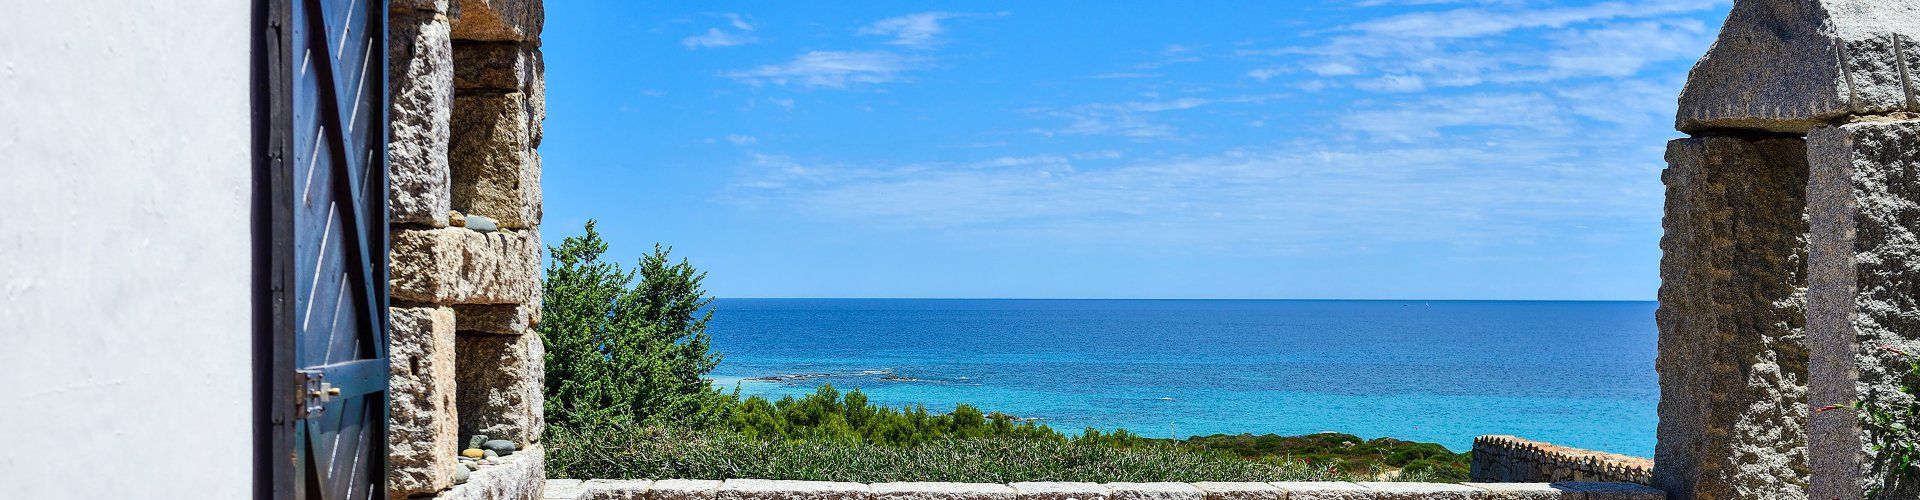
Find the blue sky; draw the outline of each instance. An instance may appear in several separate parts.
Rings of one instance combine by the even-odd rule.
[[[1685,72],[1711,42],[1730,5],[1726,0],[1545,1],[1541,0],[1385,0],[1265,2],[649,2],[573,0],[546,5],[547,118],[544,144],[545,240],[553,245],[593,217],[625,263],[660,241],[709,272],[708,291],[721,297],[1652,299],[1658,284],[1662,153]]]

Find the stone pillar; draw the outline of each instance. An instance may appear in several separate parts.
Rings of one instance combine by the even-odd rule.
[[[393,306],[388,498],[540,498],[542,486],[543,380],[544,351],[537,333],[541,295],[540,197],[538,147],[544,115],[544,88],[538,38],[543,16],[540,0],[394,0],[389,18],[392,122],[390,126],[391,231],[390,290]],[[471,460],[459,455],[475,435],[511,441],[518,450],[500,459]]]
[[[1704,137],[1672,141],[1668,147],[1667,193],[1658,313],[1661,398],[1653,480],[1677,499],[1804,498],[1806,470],[1805,439],[1807,355],[1803,335],[1806,225],[1802,216],[1807,168],[1803,140],[1791,138]]]
[[[1853,414],[1843,411],[1812,413],[1811,408],[1850,401],[1893,382],[1891,357],[1872,343],[1909,342],[1919,334],[1911,322],[1920,278],[1910,233],[1890,228],[1920,224],[1899,200],[1913,200],[1907,186],[1920,140],[1891,121],[1920,109],[1920,92],[1914,81],[1920,63],[1920,0],[1737,0],[1716,43],[1692,70],[1678,106],[1677,129],[1695,136],[1670,146],[1669,192],[1660,312],[1662,401],[1654,480],[1674,498],[1861,498],[1863,487],[1875,483]]]
[[[1919,403],[1898,389],[1907,381],[1908,361],[1887,348],[1920,353],[1920,121],[1871,121],[1818,127],[1807,136],[1813,177],[1808,192],[1811,211],[1813,263],[1809,299],[1809,335],[1816,363],[1810,403],[1816,407],[1866,401],[1879,408],[1894,410]],[[1813,416],[1813,490],[1819,498],[1859,499],[1863,490],[1882,490],[1882,498],[1920,498],[1920,486],[1886,474],[1888,465],[1871,448],[1855,414],[1845,410],[1821,412]]]

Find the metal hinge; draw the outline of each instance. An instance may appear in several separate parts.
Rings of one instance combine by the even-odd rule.
[[[341,393],[340,389],[327,382],[322,371],[296,371],[294,379],[295,389],[296,419],[306,419],[315,418],[325,414],[325,405]]]

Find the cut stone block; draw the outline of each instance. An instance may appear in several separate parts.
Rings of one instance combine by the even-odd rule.
[[[862,500],[871,498],[871,492],[867,484],[844,482],[806,481],[750,479],[728,479],[720,485],[716,495],[719,500]]]
[[[1272,486],[1265,483],[1253,482],[1195,482],[1193,486],[1203,491],[1205,500],[1284,500],[1284,493]]]
[[[1486,490],[1480,497],[1490,500],[1585,500],[1583,494],[1556,487],[1547,483],[1463,483],[1461,485]]]
[[[544,486],[542,500],[586,500],[586,489],[583,481],[576,479],[547,479]]]
[[[1648,486],[1630,483],[1618,482],[1561,482],[1552,484],[1553,487],[1580,493],[1580,500],[1663,500],[1668,498],[1665,492]]]
[[[540,242],[537,231],[522,231],[483,233],[463,228],[452,227],[430,230],[399,230],[391,232],[390,293],[395,300],[439,304],[497,304],[530,303],[541,285]]]
[[[1160,482],[1136,483],[1132,482],[1116,482],[1107,484],[1110,491],[1110,498],[1117,500],[1200,500],[1204,499],[1204,493],[1199,489],[1187,483]]]
[[[534,67],[530,53],[537,50],[522,42],[494,42],[462,41],[452,45],[454,68],[453,82],[456,89],[484,89],[508,92],[523,91],[531,84]]]
[[[1848,113],[1861,114],[1920,109],[1912,77],[1920,66],[1914,59],[1920,52],[1920,2],[1876,0],[1737,0],[1715,44],[1693,69],[1680,99],[1677,128],[1689,133],[1718,129],[1744,129],[1800,133]]]
[[[534,446],[506,457],[500,457],[501,464],[490,466],[482,466],[479,470],[472,472],[467,482],[432,497],[436,500],[486,500],[509,499],[538,499],[544,497],[544,451],[540,446]]]
[[[543,406],[544,402],[543,345],[538,335],[505,336],[481,334],[459,334],[456,340],[458,372],[457,402],[460,419],[459,432],[462,437],[484,434],[493,439],[506,439],[523,448],[537,442],[544,429]]]
[[[1017,491],[1019,500],[1102,500],[1110,498],[1110,491],[1108,487],[1099,483],[1076,482],[1019,482],[1009,485]]]
[[[454,38],[464,40],[497,41],[536,41],[540,34],[544,19],[543,1],[539,0],[458,0],[459,15],[453,25]]]
[[[390,116],[388,173],[390,222],[445,227],[451,200],[449,162],[450,113],[454,95],[451,40],[449,23],[445,15],[422,11],[404,10],[390,14],[389,34]]]
[[[592,479],[584,482],[581,487],[584,491],[579,500],[647,500],[653,480],[620,480]],[[548,488],[552,488],[551,479]]]
[[[529,333],[532,327],[537,324],[540,308],[539,304],[465,304],[454,306],[461,331],[506,335],[519,335]]]
[[[1375,491],[1350,482],[1275,482],[1269,484],[1286,493],[1289,500],[1364,500],[1376,498]]]
[[[1371,498],[1381,500],[1477,500],[1486,490],[1456,484],[1401,482],[1360,482],[1356,484],[1375,492]]]
[[[392,0],[389,5],[390,13],[395,14],[410,13],[407,11],[426,11],[440,13],[447,13],[451,7],[451,0]]]
[[[536,47],[527,52],[531,66],[530,81],[526,84],[527,103],[529,114],[528,128],[531,139],[531,145],[536,148],[541,145],[543,138],[543,126],[546,115],[545,97],[544,60],[543,52]],[[1919,53],[1914,57],[1920,57]]]
[[[1653,481],[1678,500],[1701,498],[1806,498],[1806,384],[1808,356],[1803,332],[1806,273],[1806,153],[1804,140],[1785,138],[1751,140],[1724,136],[1671,141],[1667,153],[1669,167],[1662,176],[1667,188],[1658,311],[1659,353],[1656,364],[1661,386]]]
[[[1812,173],[1808,195],[1812,232],[1808,332],[1814,359],[1810,403],[1815,407],[1865,401],[1889,410],[1917,404],[1912,395],[1899,392],[1909,363],[1888,348],[1920,354],[1920,177],[1920,121],[1855,123],[1817,128],[1807,137]],[[1920,484],[1900,484],[1887,476],[1887,465],[1874,454],[1853,411],[1843,409],[1811,415],[1812,455],[1812,495],[1816,498],[1858,499],[1865,488],[1885,488],[1882,498],[1920,498]]]
[[[450,486],[459,450],[455,388],[455,315],[448,307],[397,307],[390,309],[390,356],[387,496],[396,499],[443,490]]]
[[[523,229],[538,225],[538,206],[540,202],[538,163],[533,159],[526,94],[519,92],[498,93],[487,91],[456,94],[451,120],[452,129],[449,147],[452,208],[468,216],[481,215],[492,218],[503,228]]]
[[[921,500],[1014,500],[1017,495],[1013,488],[1002,484],[939,482],[895,482],[870,484],[873,499]]]
[[[723,483],[719,480],[665,479],[656,481],[649,486],[647,499],[652,500],[710,500],[716,498],[718,490]]]

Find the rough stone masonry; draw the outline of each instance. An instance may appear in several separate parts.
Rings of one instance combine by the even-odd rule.
[[[1920,104],[1914,78],[1920,77],[1920,0],[1737,0],[1716,44],[1693,69],[1679,103],[1676,127],[1692,136],[1669,144],[1668,192],[1659,311],[1661,403],[1654,481],[1676,499],[1788,498],[1857,499],[1871,486],[1892,486],[1889,498],[1914,498],[1910,485],[1890,485],[1847,411],[1811,412],[1815,408],[1888,392],[1899,381],[1898,360],[1880,346],[1913,347],[1920,336],[1920,268],[1914,230],[1920,227],[1920,185],[1914,179],[1920,136],[1912,119]]]
[[[538,231],[541,215],[539,145],[544,114],[544,84],[539,39],[544,13],[540,0],[394,0],[389,15],[390,157],[392,352],[388,498],[540,498],[543,485],[542,418],[543,348],[532,328],[539,322],[541,248]],[[459,454],[474,435],[511,441],[518,450],[500,458],[462,459]]]

